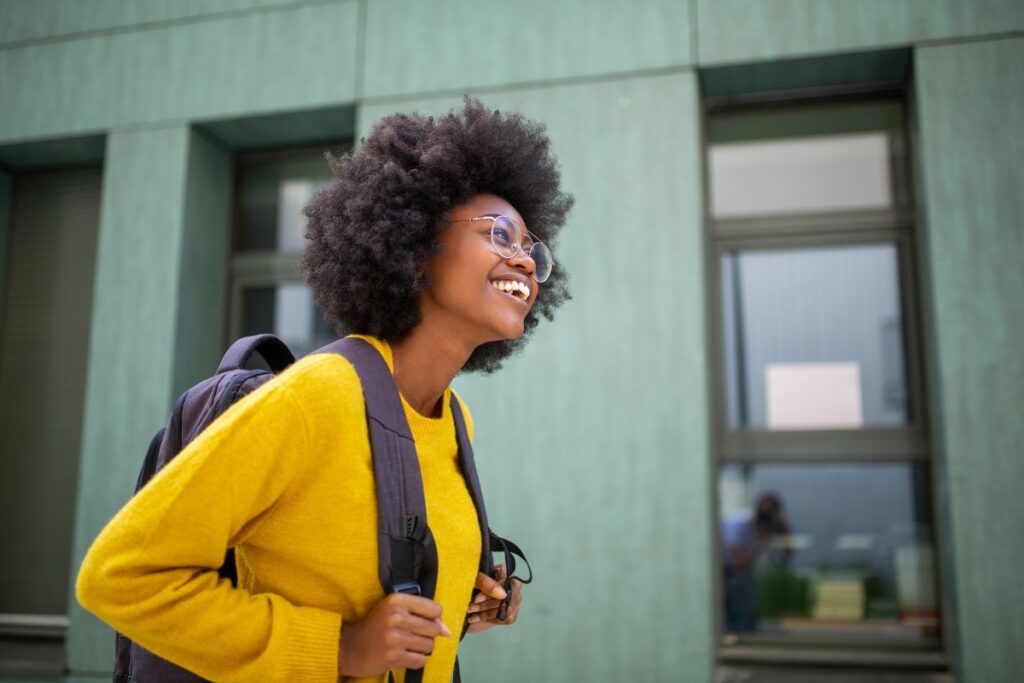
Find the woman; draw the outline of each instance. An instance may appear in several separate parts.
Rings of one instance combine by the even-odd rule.
[[[79,602],[140,645],[209,679],[220,681],[335,681],[339,676],[379,681],[391,670],[425,667],[424,681],[449,681],[464,619],[471,633],[515,621],[522,596],[515,581],[508,617],[497,620],[502,581],[477,572],[481,541],[474,508],[456,463],[456,439],[449,407],[451,379],[461,370],[493,371],[519,348],[542,314],[548,318],[568,296],[564,274],[554,268],[547,247],[563,223],[573,199],[560,191],[558,170],[542,126],[518,116],[488,111],[468,97],[462,111],[436,119],[399,113],[382,120],[352,154],[331,162],[337,178],[307,206],[309,244],[302,263],[323,315],[340,330],[361,335],[383,355],[394,376],[416,444],[439,568],[435,598],[384,593],[377,574],[375,488],[361,388],[353,367],[339,355],[314,353],[239,402],[207,429],[125,506],[95,541],[82,566],[77,587]],[[236,547],[238,587],[217,578],[226,547]],[[471,605],[473,587],[482,591]]]

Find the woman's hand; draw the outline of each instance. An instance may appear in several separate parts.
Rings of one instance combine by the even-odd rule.
[[[510,585],[512,594],[509,606],[504,620],[498,620],[498,614],[502,603],[506,596],[506,592],[503,587],[506,576],[506,568],[504,564],[496,565],[497,579],[492,578],[483,573],[478,573],[475,587],[480,591],[468,608],[469,624],[468,633],[474,633],[484,631],[498,625],[510,625],[515,622],[519,612],[522,600],[522,584],[517,578],[513,577]]]
[[[435,638],[452,636],[441,618],[441,605],[427,598],[399,593],[394,593],[387,596],[373,608],[369,614],[360,621],[342,624],[339,651],[339,675],[355,677],[375,676],[397,668],[416,669],[426,666],[427,656],[433,652]]]

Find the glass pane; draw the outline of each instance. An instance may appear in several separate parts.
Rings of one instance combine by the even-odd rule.
[[[331,171],[321,151],[303,151],[285,156],[277,155],[244,160],[240,168],[240,196],[241,222],[238,247],[239,251],[276,251],[290,253],[300,252],[304,245],[305,218],[301,213],[302,209],[317,191],[331,181]]]
[[[761,633],[846,639],[869,637],[914,640],[937,638],[939,625],[927,469],[922,465],[889,464],[763,465],[725,465],[720,472],[720,522],[724,625],[727,634]]]
[[[275,285],[245,288],[242,294],[242,315],[241,332],[242,336],[270,332],[276,334],[288,344],[297,357],[304,355],[332,341],[336,336],[330,326],[322,317],[314,304],[311,290],[304,283],[292,282]]]
[[[726,252],[720,260],[728,425],[733,428],[826,429],[905,425],[909,416],[897,247],[891,244],[861,246]]]
[[[709,160],[712,215],[717,218],[737,218],[761,215],[883,208],[893,205],[889,134],[883,131],[834,135],[824,135],[712,144],[709,149]]]

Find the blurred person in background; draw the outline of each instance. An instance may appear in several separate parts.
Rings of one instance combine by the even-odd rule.
[[[754,511],[742,510],[724,517],[721,524],[724,579],[726,630],[735,633],[756,631],[758,614],[757,603],[756,567],[760,558],[769,552],[774,552],[776,537],[789,534],[789,525],[781,499],[776,493],[764,493],[758,497]],[[789,559],[792,550],[785,548],[777,553],[783,562]]]

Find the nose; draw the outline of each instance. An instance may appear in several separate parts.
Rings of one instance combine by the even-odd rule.
[[[515,254],[506,260],[511,266],[527,273],[532,279],[536,270],[536,264],[532,257],[527,252],[523,245],[520,245]]]

